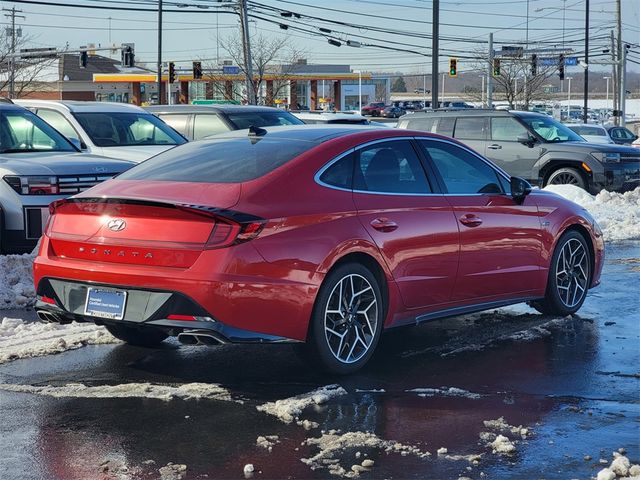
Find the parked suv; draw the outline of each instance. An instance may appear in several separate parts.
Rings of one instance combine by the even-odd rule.
[[[19,253],[31,251],[40,237],[49,214],[48,205],[52,202],[85,190],[133,166],[132,162],[112,159],[81,153],[74,144],[33,113],[21,107],[8,103],[0,103],[0,253]]]
[[[169,126],[141,108],[134,105],[106,102],[59,101],[40,100],[16,100],[17,103],[31,110],[68,138],[79,140],[82,149],[94,154],[140,162],[177,145],[186,143],[186,139]]]
[[[470,109],[466,110],[422,112],[400,118],[398,128],[428,131],[456,138],[490,159],[511,175],[524,178],[540,186],[551,184],[573,184],[596,194],[602,189],[621,191],[631,190],[640,185],[640,153],[637,149],[616,145],[596,144],[587,142],[564,125],[546,115],[530,112]]]
[[[190,140],[199,140],[209,136],[234,130],[246,129],[252,126],[257,127],[278,126],[304,124],[304,122],[298,119],[287,111],[271,107],[259,106],[217,105],[162,105],[158,106],[145,107],[147,111],[158,117]]]

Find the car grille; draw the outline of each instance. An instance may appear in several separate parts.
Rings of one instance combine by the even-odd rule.
[[[59,193],[64,194],[75,194],[86,190],[100,183],[113,177],[116,173],[109,174],[105,173],[106,174],[95,175],[59,176],[58,179]]]
[[[640,161],[640,154],[622,154],[621,157],[621,162],[624,163],[639,163]]]

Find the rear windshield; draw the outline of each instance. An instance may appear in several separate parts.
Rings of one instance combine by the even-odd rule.
[[[234,125],[236,129],[247,129],[251,126],[260,127],[294,125],[301,125],[305,123],[288,112],[284,111],[275,111],[257,112],[253,112],[231,112],[227,113],[228,120]]]
[[[277,139],[240,137],[236,138],[193,142],[164,152],[134,167],[117,178],[125,180],[143,180],[212,183],[237,183],[256,179],[283,165],[317,144],[313,142],[291,139]]]

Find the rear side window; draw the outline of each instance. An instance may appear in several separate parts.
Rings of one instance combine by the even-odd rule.
[[[406,128],[423,131],[434,133],[436,133],[436,128],[435,128],[438,118],[436,117],[424,117],[422,118],[415,118],[411,119],[406,123],[407,127]]]
[[[178,148],[168,150],[134,167],[117,178],[125,180],[149,180],[204,183],[235,183],[249,181],[260,177],[283,165],[317,144],[313,142],[290,139],[277,139],[240,137],[210,141],[188,143]]]
[[[481,159],[462,148],[449,143],[424,140],[418,142],[423,147],[426,154],[430,158],[443,179],[448,193],[453,194],[472,194],[485,193],[502,194],[503,190],[496,171]]]
[[[160,116],[161,120],[183,135],[188,136],[187,127],[188,121],[190,114],[165,114]]]
[[[458,117],[455,126],[455,138],[460,139],[481,140],[485,140],[486,122],[486,118],[480,117]]]
[[[247,129],[251,126],[260,127],[291,125],[301,125],[305,123],[286,111],[268,111],[264,112],[254,111],[252,112],[231,112],[227,114],[228,120],[234,125],[236,129]]]
[[[436,133],[447,136],[452,137],[454,128],[455,121],[455,117],[442,117],[438,119],[438,120]]]
[[[354,189],[378,193],[417,194],[431,193],[431,189],[420,161],[410,142],[405,140],[392,141],[376,143],[356,151],[355,156],[354,181]]]
[[[229,131],[229,128],[219,116],[215,114],[196,114],[194,120],[194,140],[198,140],[207,136]]]
[[[324,183],[333,186],[341,188],[350,189],[352,188],[353,167],[353,153],[351,153],[346,155],[334,163],[320,175],[319,180]]]

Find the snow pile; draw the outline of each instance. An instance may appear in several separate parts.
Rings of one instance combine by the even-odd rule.
[[[280,443],[279,437],[276,435],[270,435],[266,436],[259,436],[256,441],[256,445],[265,449],[271,452],[274,445]]]
[[[35,256],[29,254],[22,255],[0,255],[0,309],[10,309],[23,308],[35,304],[35,294],[32,273],[32,264]]]
[[[216,384],[194,383],[184,384],[179,386],[159,385],[148,383],[135,383],[112,385],[89,386],[79,383],[70,383],[62,386],[39,386],[12,384],[0,384],[0,390],[34,394],[62,398],[151,398],[166,401],[175,399],[190,400],[208,399],[213,400],[234,401],[228,390]]]
[[[506,437],[500,434],[499,433],[494,441],[490,443],[493,453],[508,454],[513,454],[516,449],[515,445]]]
[[[245,478],[249,478],[252,477],[255,469],[253,464],[246,464],[243,469],[243,471]]]
[[[460,397],[472,399],[477,399],[482,398],[480,394],[469,392],[469,391],[454,387],[444,387],[439,388],[419,388],[408,390],[405,392],[417,393],[421,397],[447,396],[452,397]]]
[[[399,453],[403,455],[413,455],[423,458],[429,457],[430,453],[421,451],[416,447],[404,445],[395,441],[383,440],[373,433],[357,431],[342,434],[338,431],[332,430],[317,438],[309,438],[302,444],[318,448],[320,452],[309,458],[300,459],[313,470],[327,468],[330,474],[350,478],[358,477],[362,472],[366,471],[374,465],[373,461],[364,460],[359,464],[352,465],[349,470],[340,465],[340,460],[334,457],[344,454],[347,449],[365,448],[375,449],[389,453]]]
[[[513,426],[508,424],[503,417],[493,420],[487,420],[483,422],[485,427],[493,431],[480,433],[480,438],[493,453],[511,455],[516,452],[516,444],[520,441],[509,439],[505,434],[507,433],[520,436],[523,441],[531,435],[530,429],[521,426]]]
[[[523,439],[531,435],[529,429],[522,426],[523,425],[515,426],[509,425],[505,420],[503,416],[495,420],[487,420],[483,421],[484,426],[492,430],[496,430],[501,432],[505,432],[521,436]]]
[[[160,480],[182,480],[186,476],[187,470],[187,466],[183,464],[174,464],[170,462],[165,466],[159,469],[160,476]]]
[[[640,187],[623,194],[603,190],[594,197],[585,191],[573,185],[549,185],[543,188],[570,200],[586,209],[595,219],[603,231],[605,240],[613,240],[640,239]]]
[[[285,399],[283,399],[257,406],[257,410],[277,417],[282,421],[289,424],[295,420],[299,422],[299,416],[305,408],[314,405],[321,405],[334,397],[348,394],[345,390],[338,385],[333,384],[321,387],[313,391]],[[302,425],[303,421],[298,423]]]
[[[613,456],[614,458],[610,466],[603,469],[597,474],[597,480],[613,480],[617,478],[631,478],[636,479],[640,478],[640,465],[632,465],[627,457],[618,452],[613,452]]]
[[[13,319],[4,317],[0,325],[0,364],[22,358],[28,358],[63,352],[67,350],[76,349],[89,344],[107,344],[120,342],[103,327],[92,324],[75,323],[64,325],[53,323],[27,322],[20,319]]]

